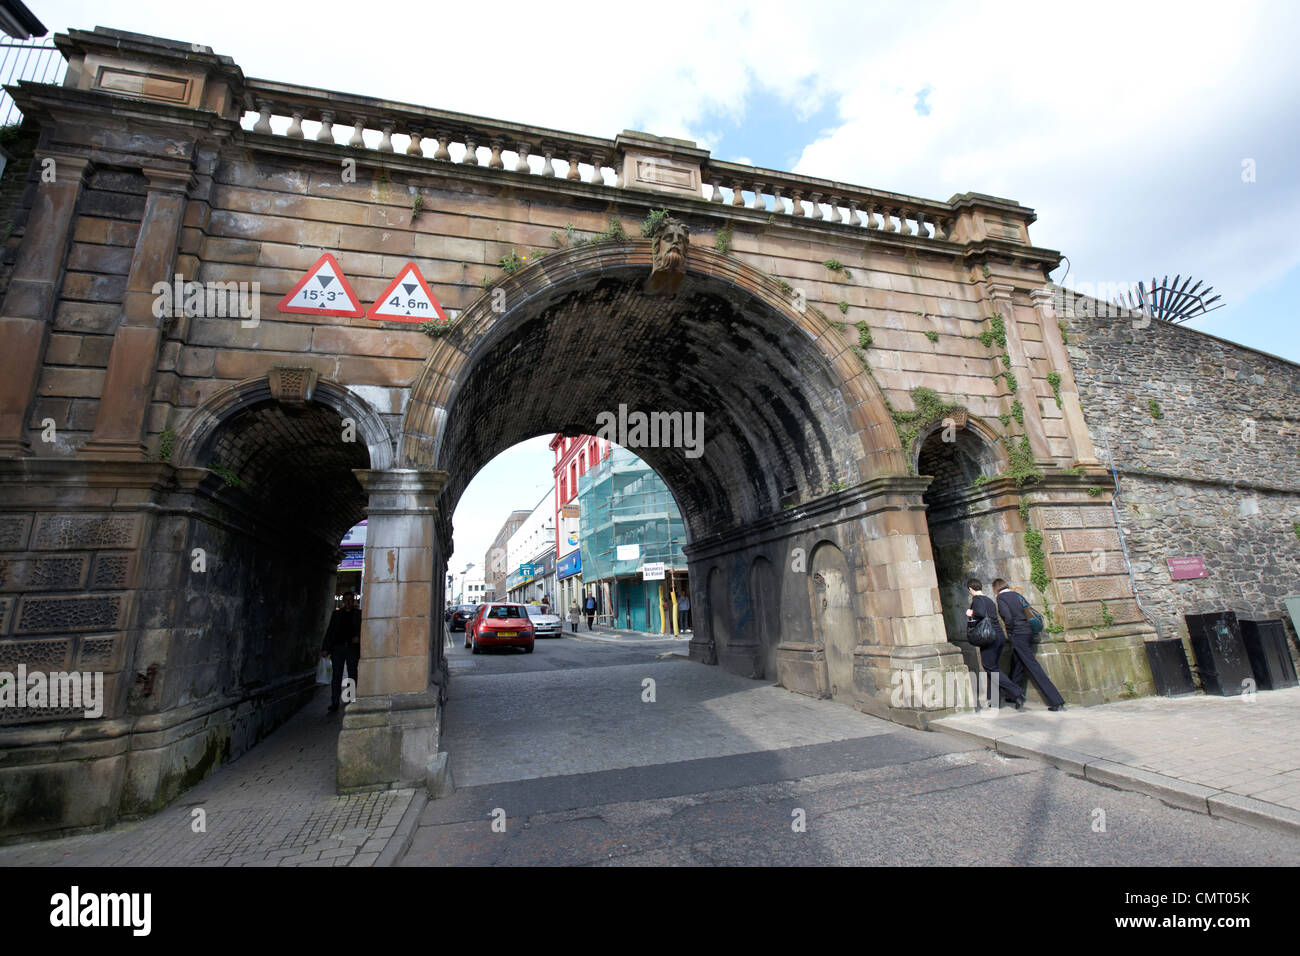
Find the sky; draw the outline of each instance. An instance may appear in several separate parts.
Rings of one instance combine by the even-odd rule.
[[[993,2],[918,0],[904,4],[713,0],[706,4],[668,0],[588,10],[500,0],[489,5],[383,2],[245,3],[234,0],[204,7],[174,2],[30,2],[29,6],[53,31],[102,25],[205,44],[233,58],[249,76],[334,89],[612,138],[624,128],[695,140],[720,158],[936,199],[972,190],[1010,198],[1037,210],[1030,239],[1069,257],[1052,278],[1079,289],[1189,274],[1212,285],[1226,305],[1190,326],[1299,362],[1300,332],[1295,303],[1300,292],[1300,126],[1299,3]],[[525,468],[549,486],[550,452],[525,442],[523,451],[508,451],[499,477],[491,464],[468,489],[457,512],[457,569],[482,556],[509,509],[531,507],[539,497],[526,482],[510,483]]]

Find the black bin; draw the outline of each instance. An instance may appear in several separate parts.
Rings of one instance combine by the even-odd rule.
[[[1240,625],[1242,639],[1259,689],[1270,690],[1296,686],[1297,679],[1293,663],[1289,653],[1284,625],[1281,620],[1241,620]]]
[[[1157,693],[1163,696],[1177,696],[1195,693],[1195,687],[1183,643],[1180,637],[1146,642],[1144,646],[1151,669]]]
[[[1250,686],[1255,686],[1255,676],[1245,649],[1235,612],[1225,611],[1208,614],[1185,615],[1193,650],[1205,692],[1225,696],[1238,696]]]

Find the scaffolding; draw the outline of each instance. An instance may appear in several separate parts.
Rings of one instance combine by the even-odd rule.
[[[584,587],[599,584],[601,620],[614,626],[663,633],[676,633],[677,598],[685,591],[686,560],[682,550],[686,537],[681,513],[663,481],[644,461],[622,447],[612,446],[610,455],[579,478],[578,493],[581,560]],[[641,581],[642,565],[659,562],[665,565],[664,581]],[[634,557],[626,546],[637,545]]]

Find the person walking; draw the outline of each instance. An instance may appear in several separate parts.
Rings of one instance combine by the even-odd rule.
[[[597,610],[597,603],[593,594],[588,594],[584,604],[584,608],[587,619],[588,631],[592,630],[594,618]]]
[[[999,672],[999,659],[1005,644],[1005,636],[998,618],[998,609],[994,602],[982,592],[982,581],[973,577],[968,579],[967,586],[971,599],[971,606],[966,610],[968,633],[972,632],[984,619],[990,620],[997,636],[993,644],[979,648],[981,664],[987,676],[986,707],[995,707],[993,693],[995,687],[1000,691],[1000,698],[1014,703],[1017,710],[1023,709],[1026,697],[1021,686]]]
[[[999,578],[994,581],[992,586],[997,596],[997,609],[1006,627],[1013,654],[1014,663],[1010,679],[1013,684],[1024,686],[1026,676],[1032,679],[1046,698],[1051,711],[1066,710],[1064,698],[1036,660],[1031,643],[1031,630],[1025,609],[1026,603],[1021,595],[1009,587],[1006,581]]]
[[[360,647],[361,611],[355,604],[355,592],[349,591],[343,595],[343,606],[333,612],[322,643],[321,656],[330,658],[332,662],[331,703],[327,713],[332,714],[339,709],[344,668],[345,663],[355,694]]]
[[[576,596],[572,601],[569,609],[568,618],[573,632],[577,634],[580,617],[580,611]]]

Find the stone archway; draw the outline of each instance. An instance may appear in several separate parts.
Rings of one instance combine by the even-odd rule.
[[[392,475],[407,475],[403,521],[393,523],[386,547],[427,554],[437,581],[450,546],[450,516],[467,484],[482,466],[511,445],[540,433],[597,434],[602,414],[620,418],[630,413],[700,415],[704,439],[697,445],[634,444],[632,450],[663,478],[684,516],[692,577],[711,613],[697,615],[692,658],[755,674],[757,645],[726,654],[736,635],[731,593],[750,582],[751,543],[762,533],[790,543],[826,521],[812,517],[829,496],[842,495],[836,534],[860,563],[872,557],[854,543],[863,530],[915,542],[878,556],[883,566],[897,566],[898,587],[933,588],[932,570],[919,554],[911,512],[919,514],[921,482],[909,477],[898,435],[879,388],[835,325],[814,309],[799,310],[787,289],[752,267],[710,249],[691,249],[670,292],[646,284],[653,256],[649,240],[600,241],[548,254],[489,287],[439,339],[410,391]],[[414,744],[396,716],[399,704],[408,723],[422,709],[426,726],[436,726],[436,701],[421,680],[445,667],[429,622],[441,619],[441,590],[393,580],[392,605],[402,609],[400,652],[377,627],[369,639],[380,655],[377,684],[362,682],[365,698],[349,711],[340,740],[340,781],[352,740],[368,737],[355,758],[379,784],[409,778],[412,754],[432,753],[427,740]],[[844,554],[839,553],[832,627],[837,664],[837,698],[853,703],[855,616],[863,613]],[[919,622],[877,628],[883,643],[912,644],[917,657],[948,655],[936,616],[922,611]],[[395,775],[395,753],[401,753],[402,777]],[[621,432],[606,437],[631,445]],[[365,775],[348,774],[353,786]]]
[[[1020,570],[1022,522],[1018,515],[1019,493],[1013,481],[1000,477],[1008,468],[1008,455],[990,426],[972,416],[958,415],[961,427],[951,431],[939,426],[919,437],[916,446],[916,471],[932,478],[923,496],[947,638],[961,648],[969,666],[978,668],[978,653],[966,643],[965,609],[970,605],[966,583],[970,577],[980,578],[986,590],[995,577],[1010,577]]]

